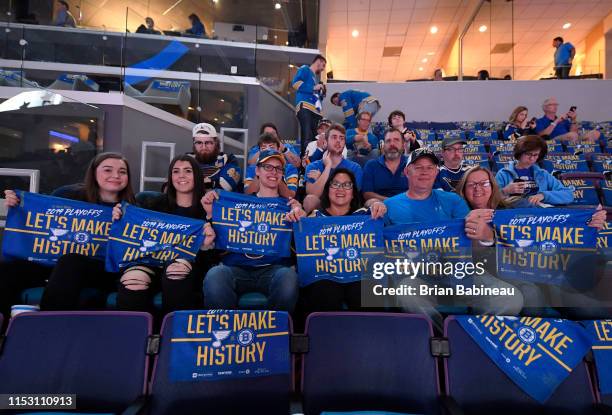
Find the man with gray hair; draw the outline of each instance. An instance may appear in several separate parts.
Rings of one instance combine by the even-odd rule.
[[[582,137],[579,136],[578,129],[576,106],[572,106],[567,113],[557,116],[559,104],[556,98],[552,97],[545,100],[542,106],[544,112],[544,116],[536,120],[536,133],[546,139],[557,139],[566,142],[572,143],[577,141],[582,138],[591,142],[596,142],[601,136],[600,132],[594,130],[586,132]]]

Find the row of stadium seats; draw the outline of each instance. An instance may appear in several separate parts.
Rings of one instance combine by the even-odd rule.
[[[0,350],[0,394],[77,394],[77,410],[90,412],[137,413],[144,407],[150,414],[288,414],[293,393],[296,356],[300,361],[300,389],[304,415],[318,415],[327,411],[389,411],[414,414],[461,413],[476,414],[589,414],[596,410],[608,410],[612,396],[601,396],[594,381],[594,363],[584,361],[578,364],[545,404],[539,404],[520,389],[492,362],[452,316],[445,320],[444,337],[435,337],[431,322],[425,317],[416,315],[371,313],[314,313],[307,320],[305,334],[290,334],[286,346],[286,353],[293,353],[287,373],[254,377],[185,382],[172,382],[170,378],[174,313],[166,315],[159,336],[152,332],[152,316],[143,312],[42,312],[20,314],[11,320]],[[276,319],[290,319],[286,313],[276,313]],[[154,367],[149,377],[151,360]]]

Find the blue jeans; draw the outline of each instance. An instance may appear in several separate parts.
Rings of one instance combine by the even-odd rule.
[[[209,309],[236,309],[241,295],[251,292],[259,292],[267,296],[270,309],[292,312],[297,301],[298,293],[298,280],[296,272],[291,268],[279,265],[271,265],[260,267],[250,267],[228,266],[221,264],[210,269],[206,275],[203,286],[205,307]]]

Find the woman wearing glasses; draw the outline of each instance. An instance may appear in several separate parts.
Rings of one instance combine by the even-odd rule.
[[[374,219],[382,218],[386,212],[386,206],[381,202],[375,199],[368,200],[368,207],[364,207],[356,182],[355,176],[349,169],[339,168],[332,172],[325,185],[321,199],[320,209],[313,211],[310,216],[321,217],[359,215],[370,215]],[[349,310],[359,310],[361,306],[361,281],[346,283],[340,283],[328,280],[321,280],[303,288],[299,298],[303,301],[304,308],[307,312],[322,311],[341,311],[344,303]]]
[[[541,204],[560,205],[565,205],[573,202],[573,188],[565,186],[548,172],[536,165],[544,159],[547,153],[547,144],[541,137],[534,135],[529,135],[520,138],[517,142],[514,149],[514,157],[516,161],[510,163],[496,174],[496,179],[504,196],[514,198],[513,207],[543,206]]]

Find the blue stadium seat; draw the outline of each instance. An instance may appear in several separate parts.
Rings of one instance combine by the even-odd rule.
[[[558,172],[562,173],[569,172],[590,172],[585,158],[583,154],[575,155],[568,153],[549,153],[543,161],[543,168],[549,172]]]
[[[602,191],[605,206],[612,207],[612,180],[602,180],[600,183],[600,187]]]
[[[475,130],[471,131],[467,131],[467,137],[470,139],[474,139],[479,141],[483,143],[489,143],[495,140],[499,139],[497,131],[481,130]]]
[[[117,308],[117,292],[109,294],[106,300],[106,308],[112,310],[118,309]],[[155,308],[155,309],[160,310],[162,309],[162,295],[161,293],[157,293],[153,298],[153,304]]]
[[[510,414],[540,415],[544,414],[557,415],[580,415],[592,413],[595,398],[586,364],[580,363],[557,389],[545,405],[541,405],[525,393],[504,373],[496,365],[464,330],[453,316],[445,319],[445,336],[449,339],[450,357],[445,359],[446,384],[447,394],[469,415]]]
[[[79,298],[79,305],[84,307],[88,307],[96,304],[101,303],[101,294],[99,290],[92,288],[84,288],[81,292]],[[44,291],[44,287],[33,287],[25,290],[21,292],[21,303],[31,305],[39,305]]]
[[[238,302],[238,309],[245,310],[262,310],[268,308],[268,298],[264,294],[256,292],[251,293],[247,293],[241,296]]]
[[[463,160],[464,164],[472,166],[475,165],[479,165],[486,168],[490,169],[490,166],[488,153],[471,153],[465,154]]]
[[[515,144],[514,142],[505,140],[494,140],[496,141],[491,141],[490,146],[490,153],[493,154],[500,153],[504,153],[512,155],[514,150]]]
[[[388,411],[404,413],[433,414],[437,411],[437,398],[439,391],[436,361],[430,352],[430,338],[434,335],[431,323],[425,316],[385,313],[312,313],[307,319],[305,332],[309,339],[309,348],[303,359],[302,374],[303,407],[305,415],[318,415],[323,411]]]
[[[3,351],[0,355],[0,393],[59,394],[77,394],[77,411],[90,412],[122,412],[145,395],[148,364],[146,345],[152,329],[152,317],[146,313],[124,312],[40,312],[20,314],[11,319],[6,334]]]
[[[503,153],[499,153],[494,155],[492,166],[494,171],[497,171],[504,167],[510,162],[515,160],[512,154]]]
[[[574,191],[574,205],[598,205],[600,202],[596,187],[594,182],[585,179],[573,178],[562,178],[561,181],[565,186],[573,186],[575,190]]]
[[[592,154],[592,163],[593,171],[602,173],[607,172],[612,172],[612,154],[605,153],[607,154]]]
[[[601,154],[602,152],[601,146],[597,143],[581,143],[579,144],[567,145],[567,151],[573,154],[583,154],[588,155]]]
[[[161,330],[161,340],[160,351],[156,358],[151,383],[151,390],[150,415],[169,415],[179,414],[183,415],[198,414],[233,415],[253,413],[275,415],[273,414],[286,415],[289,411],[292,373],[247,378],[207,381],[181,382],[171,382],[169,376],[171,353],[171,338],[175,313],[170,313],[165,316]],[[289,318],[287,313],[277,313],[276,318]],[[289,353],[289,344],[287,344],[287,353]]]

